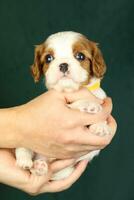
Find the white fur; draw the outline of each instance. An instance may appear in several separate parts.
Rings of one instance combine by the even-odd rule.
[[[63,91],[67,88],[68,89],[69,87],[74,90],[76,90],[79,88],[80,84],[86,80],[87,80],[88,74],[86,70],[81,67],[79,62],[71,55],[69,59],[69,56],[68,59],[63,59],[57,58],[50,64],[49,68],[46,73],[46,87],[47,85],[48,89],[52,89],[53,88],[57,90]],[[68,69],[69,69],[66,75],[66,77],[64,77],[64,74],[60,71],[59,66],[62,63],[68,63],[69,67]]]
[[[62,32],[60,33],[54,34],[49,37],[46,41],[45,44],[46,44],[48,49],[53,49],[55,57],[55,59],[50,63],[49,68],[46,73],[46,85],[48,88],[49,89],[54,88],[54,89],[62,91],[71,89],[72,90],[78,90],[80,84],[86,80],[87,80],[88,74],[86,70],[82,68],[79,62],[74,58],[72,50],[72,46],[81,36],[81,34],[73,32]],[[68,63],[69,67],[68,73],[66,74],[65,74],[67,78],[64,77],[62,72],[60,72],[59,67],[59,65],[62,63]]]
[[[31,169],[31,168],[33,165],[32,159],[34,154],[30,149],[28,149],[20,147],[20,148],[15,149],[16,161],[16,165],[17,165],[22,168],[25,169]]]
[[[96,104],[93,102],[88,101],[90,100],[82,99],[84,100],[79,100],[71,104],[71,106],[69,103],[69,107],[73,109],[79,109],[81,111],[86,111],[86,112],[94,114],[101,111],[102,109],[100,105],[101,104]],[[107,126],[107,122],[102,122],[100,123],[99,123],[91,125],[89,129],[91,134],[95,134],[101,137],[104,136],[111,134],[111,131],[108,125]],[[52,180],[59,180],[68,177],[72,172],[75,168],[73,165],[62,170],[55,174],[54,175],[52,178]],[[91,161],[95,156],[99,155],[100,151],[101,150],[95,150],[81,157],[76,160],[76,163],[80,161],[85,159]],[[105,92],[100,88],[93,91],[95,96],[101,99],[104,99],[106,96]],[[92,82],[91,80],[91,86],[93,81],[94,83],[94,78]],[[92,112],[92,109],[94,109],[94,112]],[[97,82],[97,79],[96,80]]]

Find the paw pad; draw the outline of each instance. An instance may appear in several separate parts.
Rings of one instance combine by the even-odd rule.
[[[97,123],[99,124],[94,124],[90,126],[90,131],[91,133],[102,137],[105,136],[110,135],[111,134],[111,130],[109,126],[107,124],[103,123]]]
[[[41,176],[47,174],[48,170],[48,166],[45,160],[39,159],[37,160],[35,160],[33,164],[33,168],[30,170],[32,174],[34,174],[38,176]]]

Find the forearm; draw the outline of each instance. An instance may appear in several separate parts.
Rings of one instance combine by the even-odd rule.
[[[16,109],[14,108],[7,108],[5,109],[0,109],[0,148],[13,148],[17,147],[18,144],[20,140],[20,138],[19,134],[17,134],[16,116]]]

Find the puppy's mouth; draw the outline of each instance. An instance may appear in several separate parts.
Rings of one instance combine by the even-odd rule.
[[[61,77],[61,79],[72,79],[69,73],[67,74],[63,74]]]
[[[65,72],[67,73],[62,74],[60,78],[59,77],[58,82],[61,81],[68,81],[75,82],[73,83],[80,84],[75,80],[74,79],[69,72]]]
[[[76,72],[73,70],[69,70],[69,69],[65,71],[64,70],[62,71],[58,69],[56,69],[54,75],[53,73],[51,77],[50,74],[50,72],[48,71],[49,73],[46,73],[46,84],[49,89],[55,89],[59,91],[74,91],[78,90],[80,86],[81,86],[84,81],[85,80],[86,80],[88,76],[87,73],[86,73],[81,70],[77,75],[77,69]]]
[[[64,73],[60,73],[60,75],[58,79],[60,80],[63,79],[63,80],[66,79],[72,79],[73,80],[73,78],[71,76],[70,72],[68,71]]]

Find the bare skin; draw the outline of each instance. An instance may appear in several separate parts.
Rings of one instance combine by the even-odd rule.
[[[56,181],[49,181],[53,175],[53,173],[55,173],[63,169],[64,168],[69,166],[75,162],[75,159],[61,160],[55,161],[49,165],[49,169],[47,175],[43,176],[36,176],[30,173],[29,171],[23,170],[17,166],[16,165],[16,160],[14,156],[14,155],[10,149],[1,149],[0,152],[0,164],[1,162],[0,169],[0,183],[2,183],[19,189],[33,196],[43,193],[50,192],[59,192],[67,189],[72,186],[73,183],[76,182],[85,170],[88,163],[88,161],[86,160],[81,161],[77,164],[73,173],[67,178],[62,180]],[[108,118],[108,123],[111,127],[113,131],[114,132],[115,132],[114,119],[111,117]]]
[[[49,166],[49,170],[46,176],[36,176],[32,174],[28,171],[20,169],[19,167],[15,165],[16,160],[14,156],[11,151],[6,149],[2,149],[1,151],[0,149],[0,164],[1,162],[0,169],[0,183],[2,183],[19,189],[33,196],[43,193],[50,192],[57,192],[62,191],[69,188],[81,175],[84,171],[88,163],[88,161],[81,161],[76,167],[75,171],[66,179],[58,181],[51,181],[50,183],[49,179],[51,178],[52,174],[68,166],[74,162],[74,159],[66,160],[56,161]]]
[[[49,91],[44,94],[25,104],[21,106],[16,107],[7,109],[0,109],[0,125],[1,129],[0,140],[0,148],[11,148],[22,147],[29,148],[36,152],[44,155],[50,158],[51,157],[63,159],[78,157],[90,151],[97,149],[101,149],[108,145],[112,139],[115,133],[116,127],[115,121],[112,122],[112,126],[114,126],[114,130],[112,135],[105,137],[100,137],[89,133],[89,130],[85,128],[85,126],[101,121],[106,120],[110,115],[112,108],[112,103],[110,98],[107,98],[102,105],[103,106],[103,110],[97,114],[92,115],[92,114],[85,113],[75,110],[69,109],[66,105],[66,103],[75,101],[81,98],[86,98],[92,101],[102,103],[102,101],[93,96],[87,89],[83,89],[78,92],[72,93],[59,93],[53,90]],[[4,143],[3,140],[3,132],[4,134]]]
[[[22,147],[29,148],[48,157],[55,157],[63,160],[53,162],[49,167],[49,171],[47,176],[42,176],[40,177],[34,176],[27,171],[24,171],[15,165],[15,158],[10,150],[1,149],[0,154],[0,182],[22,190],[30,194],[35,195],[46,192],[56,192],[64,190],[70,187],[81,175],[85,169],[88,163],[86,160],[79,163],[73,173],[67,179],[58,181],[49,181],[53,173],[54,173],[74,163],[75,158],[87,153],[87,152],[98,149],[102,149],[110,143],[116,131],[116,123],[110,114],[112,109],[112,103],[110,98],[108,98],[103,102],[95,97],[88,91],[85,88],[75,93],[61,93],[51,90],[29,102],[21,106],[5,109],[0,109],[0,148],[13,148]],[[71,110],[65,104],[70,103],[83,98],[85,98],[90,100],[102,104],[103,108],[102,112],[94,115],[83,113],[77,110]],[[101,137],[90,134],[89,130],[85,126],[98,122],[106,119],[112,130],[111,136]]]

